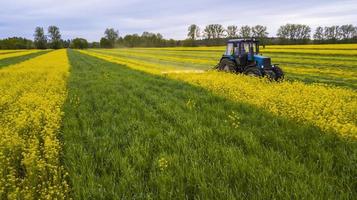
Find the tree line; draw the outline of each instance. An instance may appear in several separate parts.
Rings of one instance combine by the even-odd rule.
[[[104,48],[125,47],[170,47],[179,46],[178,41],[171,39],[168,40],[163,38],[163,37],[160,33],[156,33],[144,32],[141,35],[137,34],[130,34],[126,35],[123,37],[119,37],[119,31],[112,28],[107,28],[104,33],[105,36],[100,39],[99,47]]]
[[[208,25],[201,31],[200,27],[194,24],[193,24],[188,27],[187,39],[183,41],[183,46],[200,46],[204,45],[208,46],[217,45],[221,45],[225,43],[227,39],[238,38],[249,38],[254,37],[260,40],[264,43],[264,42],[268,36],[267,27],[260,25],[250,26],[246,25],[239,27],[235,25],[231,25],[226,28],[220,24],[212,24]]]
[[[275,37],[268,37],[267,27],[260,25],[250,26],[244,25],[240,27],[233,25],[227,26],[226,29],[223,25],[217,24],[212,24],[208,25],[201,31],[200,27],[194,24],[193,24],[188,27],[187,39],[184,41],[183,46],[201,46],[224,45],[228,39],[235,38],[251,38],[253,37],[259,39],[263,45],[268,44],[301,44],[324,43],[353,43],[357,42],[357,27],[350,24],[339,26],[336,25],[323,27],[317,27],[312,36],[312,30],[310,26],[302,24],[287,24],[280,26]]]
[[[47,35],[43,27],[36,27],[34,34],[34,40],[30,40],[25,38],[17,37],[13,37],[0,40],[0,49],[50,49],[73,48],[88,48],[89,46],[87,40],[82,38],[76,38],[72,40],[63,40],[61,35],[60,30],[57,26],[49,26],[47,29]]]
[[[43,49],[76,48],[80,49],[89,48],[104,48],[127,47],[163,47],[186,46],[205,46],[224,45],[228,39],[237,38],[249,38],[253,37],[259,39],[263,45],[278,44],[294,44],[349,43],[357,43],[357,27],[351,24],[327,26],[323,27],[319,26],[313,32],[310,26],[303,24],[287,24],[280,26],[275,37],[269,37],[268,28],[262,25],[249,26],[245,25],[239,27],[235,25],[231,25],[226,27],[220,24],[210,24],[201,29],[198,25],[192,24],[187,28],[187,39],[181,40],[166,39],[159,33],[143,32],[141,35],[137,34],[129,34],[122,37],[119,35],[119,31],[112,28],[108,28],[104,31],[104,35],[99,42],[89,42],[83,38],[76,38],[72,40],[62,40],[60,30],[57,26],[48,26],[46,35],[44,27],[36,27],[33,41],[25,38],[17,37],[7,38],[0,41],[0,49],[34,49],[32,48]]]

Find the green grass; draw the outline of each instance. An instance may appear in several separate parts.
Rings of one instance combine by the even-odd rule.
[[[16,64],[33,58],[44,54],[50,52],[48,51],[39,51],[41,52],[37,52],[21,56],[12,57],[3,59],[0,60],[0,68],[5,67],[7,66]]]
[[[236,103],[215,95],[201,88],[177,81],[133,70],[121,65],[108,62],[70,50],[71,73],[68,83],[68,98],[64,108],[63,131],[64,151],[63,160],[71,181],[73,199],[352,199],[356,197],[357,157],[357,144],[323,132],[316,127],[303,125],[270,114],[249,105]],[[167,167],[160,166],[160,161],[167,160]],[[239,122],[239,127],[234,126],[234,122]],[[228,115],[233,115],[236,119],[231,119]]]

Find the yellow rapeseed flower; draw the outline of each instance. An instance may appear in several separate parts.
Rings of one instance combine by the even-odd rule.
[[[0,108],[1,112],[0,121],[0,196],[10,199],[66,199],[68,196],[68,184],[66,181],[66,173],[60,162],[61,145],[58,136],[62,115],[61,109],[66,97],[66,82],[69,72],[69,64],[66,52],[65,50],[58,50],[37,57],[18,64],[0,69]]]
[[[5,51],[1,50],[0,53],[0,60],[3,59],[13,57],[22,56],[37,52],[42,51],[40,50],[25,50],[27,51],[19,50],[11,50],[14,52],[9,51]]]

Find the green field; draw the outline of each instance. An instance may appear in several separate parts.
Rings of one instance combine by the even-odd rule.
[[[310,83],[314,82],[330,84],[357,89],[357,50],[356,45],[298,45],[296,46],[268,46],[260,51],[264,54],[272,58],[272,63],[279,63],[286,73],[287,80],[297,80]],[[224,47],[214,47],[204,48],[171,48],[131,49],[107,50],[91,50],[98,53],[119,57],[128,61],[151,64],[161,68],[173,67],[177,69],[195,69],[206,70],[210,69],[218,63],[220,57],[224,51]]]
[[[63,50],[38,52],[0,59],[0,101],[0,135],[3,139],[0,143],[0,199],[157,199],[356,199],[357,190],[357,45],[343,45],[267,46],[261,53],[272,58],[273,63],[279,63],[286,73],[286,80],[281,83],[274,83],[267,80],[209,70],[219,61],[224,47],[114,49]],[[3,53],[14,54],[19,52]]]

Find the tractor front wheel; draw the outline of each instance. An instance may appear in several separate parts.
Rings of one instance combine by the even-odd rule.
[[[284,73],[282,69],[280,67],[276,66],[273,68],[273,72],[275,73],[275,81],[282,81],[284,78]]]
[[[228,72],[236,72],[236,66],[234,62],[228,59],[222,59],[217,68],[218,70]]]
[[[243,73],[248,76],[257,77],[261,77],[262,75],[261,71],[257,68],[255,67],[250,67],[246,69],[245,69]]]

